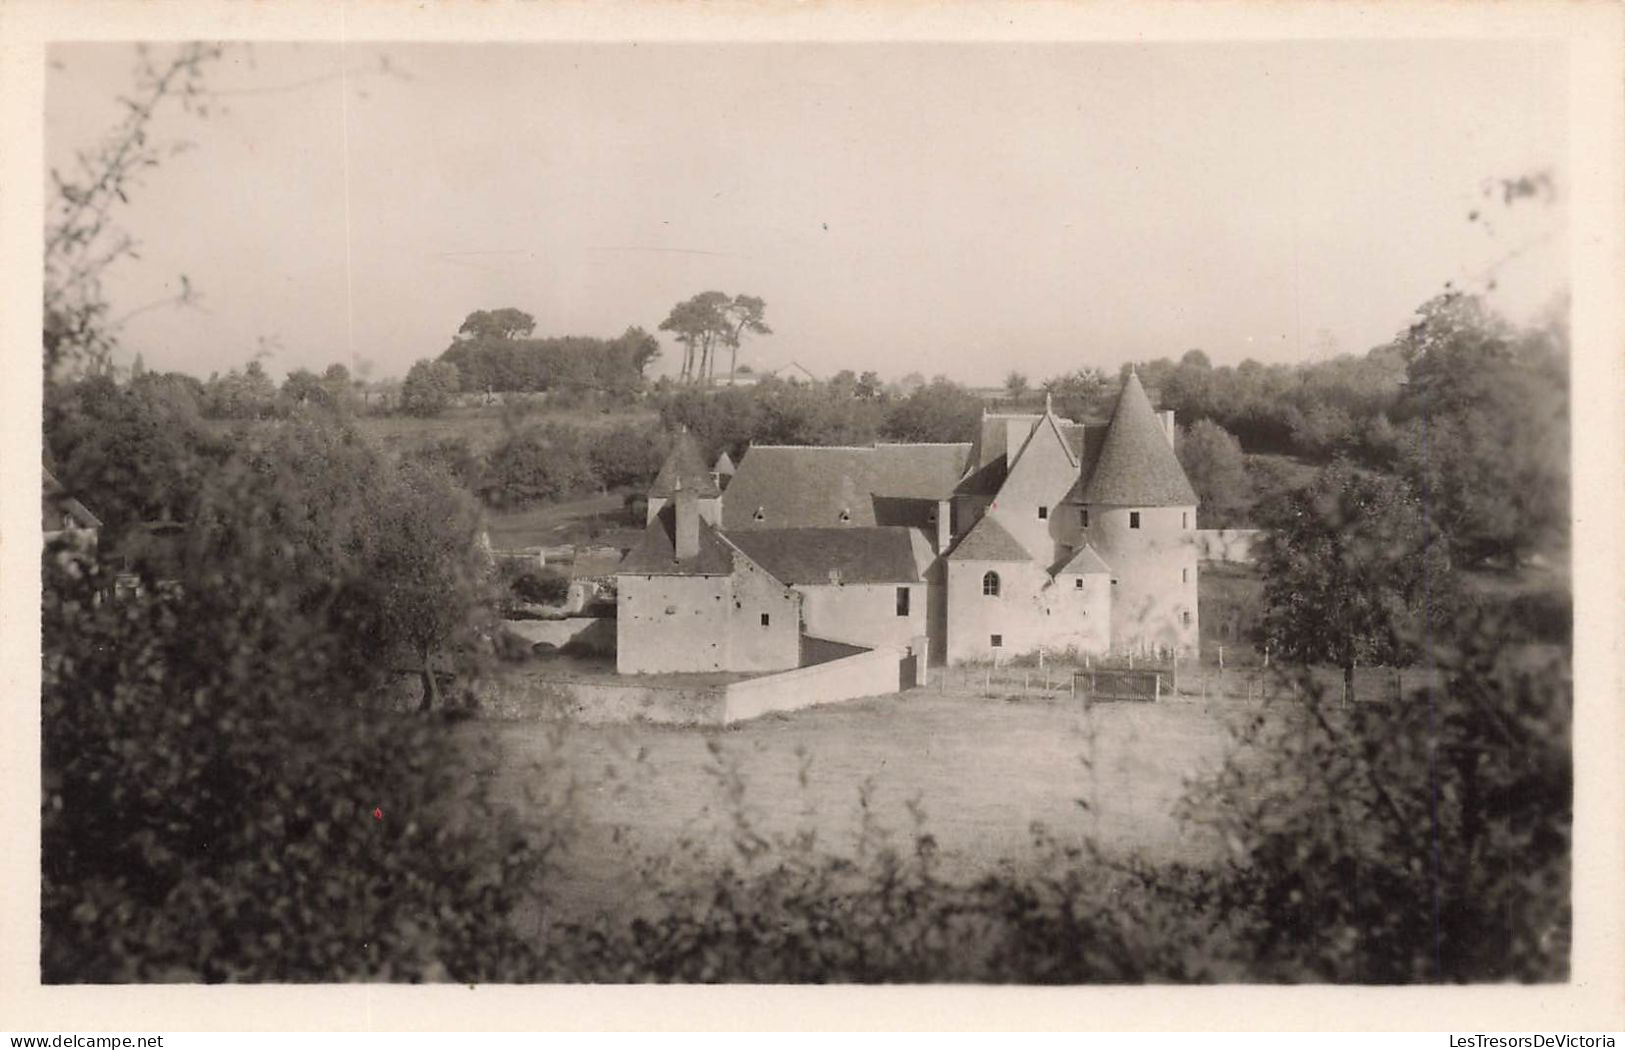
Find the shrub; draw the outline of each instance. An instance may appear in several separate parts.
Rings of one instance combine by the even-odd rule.
[[[512,581],[510,588],[513,594],[523,601],[538,604],[558,604],[564,602],[568,596],[570,581],[568,576],[548,567],[535,571],[528,571],[521,574]]]

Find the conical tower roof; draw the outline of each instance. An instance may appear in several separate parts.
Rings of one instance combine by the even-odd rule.
[[[672,497],[680,482],[683,489],[694,493],[697,498],[713,498],[720,495],[720,491],[692,435],[685,430],[677,435],[676,441],[656,477],[648,494],[652,497]]]
[[[725,449],[719,455],[712,469],[716,473],[722,475],[731,476],[737,471],[733,461]]]
[[[1195,506],[1198,500],[1136,373],[1131,372],[1123,386],[1093,470],[1082,492],[1082,502],[1129,506]]]

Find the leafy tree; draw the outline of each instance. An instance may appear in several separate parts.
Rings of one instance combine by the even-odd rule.
[[[900,441],[935,442],[968,441],[973,437],[983,408],[981,400],[969,390],[942,377],[938,377],[904,397],[893,401],[887,408],[883,428],[885,435]]]
[[[215,418],[247,420],[267,417],[273,413],[276,401],[276,388],[258,360],[251,360],[243,371],[231,370],[224,377],[212,376],[206,387],[206,414]]]
[[[1018,401],[1026,397],[1030,390],[1030,384],[1026,375],[1012,369],[1006,376],[1004,380],[1004,387],[1006,398],[1011,401]]]
[[[67,489],[82,498],[102,520],[105,549],[115,549],[126,531],[139,522],[167,518],[183,521],[190,519],[208,473],[225,457],[225,444],[204,428],[196,410],[196,380],[149,374],[123,388],[106,375],[46,385],[44,444],[57,477]]]
[[[1228,947],[1250,980],[1379,983],[1563,980],[1568,971],[1573,780],[1571,751],[1572,674],[1566,657],[1524,643],[1521,622],[1477,607],[1441,627],[1433,649],[1441,679],[1394,702],[1335,703],[1307,679],[1297,681],[1287,700],[1242,727],[1235,756],[1218,775],[1192,786],[1184,813],[1217,832],[1231,847],[1224,864],[1190,881],[1185,890],[1227,922]]]
[[[858,379],[854,392],[857,397],[866,400],[878,400],[884,395],[884,387],[877,372],[869,370],[862,372]]]
[[[1108,398],[1111,392],[1106,377],[1095,369],[1079,369],[1072,372],[1045,380],[1040,388],[1050,399],[1053,409],[1061,416],[1076,420],[1092,419],[1109,412]]]
[[[537,971],[536,951],[511,922],[514,908],[532,895],[553,839],[520,832],[512,814],[488,802],[462,743],[434,721],[360,707],[336,670],[350,662],[354,631],[336,629],[341,605],[322,618],[299,606],[270,562],[222,562],[177,589],[152,588],[116,602],[102,599],[110,584],[96,565],[46,559],[43,594],[41,881],[41,969],[45,982],[432,980],[512,980]]]
[[[1200,521],[1207,528],[1228,528],[1244,524],[1251,505],[1251,485],[1240,443],[1235,437],[1213,422],[1203,419],[1180,431],[1176,445],[1178,459],[1200,500],[1198,511]]]
[[[1471,297],[1446,294],[1421,307],[1419,321],[1396,342],[1408,363],[1405,394],[1396,412],[1403,435],[1399,440],[1402,468],[1424,494],[1450,539],[1453,556],[1463,565],[1498,559],[1513,566],[1528,552],[1561,541],[1566,533],[1568,502],[1568,424],[1566,334],[1561,328],[1516,332]]]
[[[734,328],[734,318],[729,315],[734,301],[724,292],[707,290],[675,305],[659,326],[660,331],[671,331],[684,349],[684,358],[679,378],[691,382],[702,381],[708,383],[713,366],[712,353],[719,345],[727,345]]]
[[[534,316],[512,307],[492,310],[478,310],[468,315],[458,329],[458,334],[478,339],[513,340],[529,337],[534,331],[536,324]]]
[[[730,365],[729,384],[732,385],[737,368],[737,355],[743,335],[747,332],[760,335],[772,334],[772,330],[764,321],[765,303],[759,296],[736,295],[725,310],[730,329],[726,337],[726,343],[730,351]]]
[[[461,383],[457,367],[446,360],[432,361],[425,359],[415,363],[408,372],[401,389],[401,407],[408,414],[425,417],[437,415],[449,406]]]
[[[596,488],[598,480],[593,471],[591,441],[581,430],[554,424],[525,426],[506,435],[488,455],[482,497],[488,505],[498,507],[522,507],[558,499]]]
[[[510,585],[511,592],[522,601],[539,604],[560,604],[568,598],[570,578],[557,570],[544,567],[542,570],[525,572],[515,577]]]
[[[405,462],[394,469],[368,522],[371,531],[364,589],[368,606],[375,614],[377,636],[405,644],[421,659],[423,690],[420,711],[428,711],[442,701],[434,657],[454,642],[467,639],[475,624],[472,612],[486,596],[487,579],[477,543],[483,520],[470,494],[446,472],[419,463]]]
[[[608,488],[645,485],[653,480],[663,462],[663,450],[668,443],[653,427],[628,424],[622,424],[597,433],[591,445],[590,456],[593,471],[600,483]]]
[[[1444,542],[1412,490],[1402,479],[1363,473],[1340,461],[1321,471],[1309,487],[1290,490],[1260,507],[1260,524],[1266,529],[1257,560],[1266,582],[1263,632],[1266,643],[1283,659],[1304,664],[1329,662],[1343,670],[1345,689],[1352,693],[1357,663],[1404,663],[1413,659],[1430,623],[1441,623],[1451,604],[1453,584]]]

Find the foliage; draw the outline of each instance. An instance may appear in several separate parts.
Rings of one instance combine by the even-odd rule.
[[[122,388],[105,375],[48,384],[44,393],[45,446],[58,478],[70,492],[77,493],[104,523],[103,542],[110,549],[135,523],[166,518],[184,521],[191,517],[208,471],[225,457],[227,447],[204,428],[197,413],[197,382],[183,376],[148,373]]]
[[[1190,816],[1219,828],[1231,845],[1230,861],[1199,882],[1211,909],[1238,918],[1232,947],[1254,980],[1380,983],[1562,980],[1568,968],[1572,773],[1570,746],[1572,686],[1566,657],[1541,657],[1523,643],[1521,625],[1492,613],[1469,611],[1438,654],[1446,685],[1414,691],[1401,702],[1340,706],[1303,681],[1289,711],[1259,716],[1242,732],[1240,757],[1190,795]]]
[[[1079,421],[1107,417],[1111,408],[1110,399],[1112,393],[1105,376],[1095,369],[1079,369],[1072,372],[1049,378],[1040,387],[1049,399],[1055,412],[1063,417]]]
[[[510,584],[511,592],[522,601],[538,604],[560,604],[568,598],[570,578],[554,569],[545,568],[539,570],[523,572],[515,577]]]
[[[668,440],[652,426],[621,424],[596,434],[590,449],[590,458],[593,471],[600,483],[607,488],[618,488],[626,486],[645,486],[652,481],[662,465]]]
[[[630,327],[614,340],[580,336],[537,338],[498,335],[489,331],[454,341],[438,360],[456,366],[464,392],[506,393],[547,392],[552,399],[572,400],[594,393],[618,401],[628,400],[643,389],[645,370],[660,354],[658,341],[640,327]]]
[[[946,442],[969,441],[974,437],[983,406],[980,398],[965,388],[939,376],[888,406],[882,430],[888,438],[908,442]]]
[[[1400,466],[1424,496],[1450,537],[1452,554],[1460,564],[1477,564],[1494,558],[1514,566],[1528,552],[1566,540],[1568,508],[1567,332],[1559,327],[1517,333],[1491,315],[1472,297],[1446,295],[1423,306],[1417,323],[1395,343],[1408,362],[1406,389],[1395,416],[1402,429]]]
[[[593,474],[591,438],[579,429],[552,423],[526,425],[509,432],[488,455],[481,495],[488,505],[506,508],[524,507],[538,502],[553,501],[598,487],[598,478]]]
[[[450,405],[461,384],[459,369],[455,364],[443,358],[435,361],[419,360],[410,368],[402,384],[400,400],[402,410],[412,415],[428,417],[437,415]]]
[[[457,641],[470,641],[472,632],[482,626],[472,614],[487,598],[487,568],[479,555],[478,538],[482,528],[482,517],[470,494],[445,472],[428,465],[406,462],[392,468],[393,475],[384,479],[382,499],[370,509],[364,575],[358,587],[362,604],[374,617],[369,629],[378,642],[408,645],[421,660],[423,689],[422,710],[428,710],[440,702],[439,680],[434,667],[434,655]]]
[[[266,418],[277,413],[276,387],[256,358],[250,361],[243,371],[232,369],[224,376],[212,375],[205,387],[204,413],[211,418],[242,420]]]
[[[106,580],[94,566],[47,559],[43,615],[42,978],[48,982],[167,981],[500,980],[537,971],[535,950],[510,924],[511,909],[534,890],[553,840],[525,841],[509,814],[485,800],[462,744],[433,720],[360,709],[332,671],[347,660],[348,634],[302,609],[278,578],[237,563],[186,585],[109,602]]]
[[[205,117],[209,111],[202,80],[207,65],[220,57],[224,48],[217,44],[185,44],[163,61],[145,46],[139,47],[135,89],[120,98],[125,110],[123,117],[97,147],[79,154],[77,170],[68,174],[51,169],[51,199],[47,210],[44,248],[43,343],[45,376],[106,371],[122,324],[136,313],[172,302],[185,303],[192,299],[191,284],[183,274],[179,280],[181,292],[173,299],[147,304],[120,317],[113,317],[101,283],[108,269],[121,260],[137,256],[138,242],[114,223],[114,209],[138,189],[145,174],[185,146],[161,141],[149,134],[154,116],[174,99],[189,112]]]
[[[1230,528],[1246,524],[1251,502],[1251,485],[1240,443],[1235,437],[1213,422],[1203,419],[1180,431],[1176,445],[1178,459],[1199,498],[1198,517],[1202,528]]]
[[[1409,486],[1401,479],[1365,473],[1340,462],[1322,470],[1309,487],[1284,491],[1258,509],[1265,533],[1257,551],[1258,564],[1266,579],[1263,639],[1282,658],[1303,664],[1329,662],[1343,669],[1350,690],[1356,663],[1409,663],[1425,645],[1432,624],[1443,624],[1452,602],[1453,583],[1443,540]]]
[[[468,315],[458,329],[458,334],[480,340],[490,339],[511,340],[530,337],[536,326],[535,318],[526,312],[510,307],[491,310],[477,310]]]
[[[764,321],[765,303],[760,297],[746,295],[729,296],[721,291],[705,291],[676,304],[659,326],[659,330],[672,332],[685,352],[679,376],[681,381],[711,383],[721,349],[725,347],[730,350],[730,386],[737,368],[737,355],[744,333],[771,334],[772,330]]]

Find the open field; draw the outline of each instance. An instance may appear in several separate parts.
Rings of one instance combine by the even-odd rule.
[[[641,538],[642,529],[628,518],[623,508],[623,493],[607,492],[511,511],[486,510],[487,529],[493,546],[498,549],[520,549],[532,546],[550,546],[571,543],[586,543],[617,547],[631,547]]]
[[[1081,843],[1087,836],[1116,854],[1138,851],[1158,860],[1202,862],[1216,846],[1207,832],[1180,824],[1174,812],[1188,779],[1215,768],[1227,752],[1231,720],[1256,713],[1256,705],[1184,703],[1095,705],[1091,710],[1059,698],[1015,702],[915,692],[760,719],[728,730],[708,731],[640,725],[560,727],[543,723],[473,724],[464,728],[473,738],[488,733],[495,798],[526,811],[527,790],[547,790],[563,777],[573,781],[580,832],[551,895],[567,918],[648,905],[653,898],[636,874],[636,857],[689,858],[696,848],[728,861],[734,825],[729,786],[742,784],[743,813],[757,831],[770,838],[812,829],[821,847],[850,855],[862,824],[861,790],[871,784],[870,814],[905,845],[914,828],[909,803],[917,801],[939,846],[944,877],[967,879],[1031,859],[1031,826],[1042,822],[1062,843]],[[1093,753],[1093,775],[1081,759]]]

